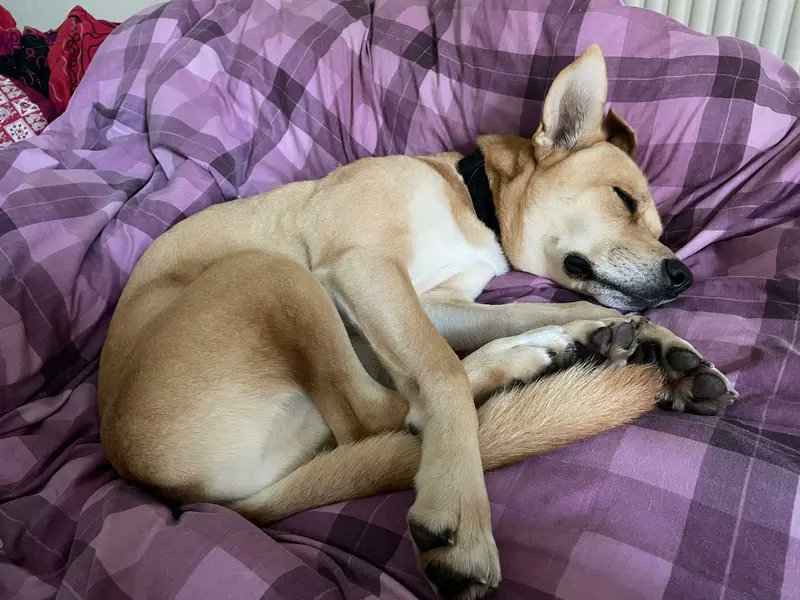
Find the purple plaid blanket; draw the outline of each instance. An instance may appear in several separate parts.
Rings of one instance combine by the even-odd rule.
[[[226,509],[206,504],[174,510],[114,475],[98,441],[95,395],[97,358],[113,306],[139,255],[167,227],[211,204],[263,191],[292,180],[317,177],[360,156],[470,149],[475,134],[487,132],[533,133],[547,87],[558,71],[594,41],[607,55],[611,103],[639,131],[640,159],[666,221],[665,238],[694,271],[696,283],[679,301],[650,315],[687,338],[734,380],[743,400],[716,419],[654,411],[633,425],[487,476],[504,576],[497,598],[786,600],[800,598],[800,353],[797,348],[800,325],[800,78],[788,65],[744,42],[695,34],[665,17],[609,0],[283,0],[175,0],[132,18],[105,41],[65,114],[40,136],[0,152],[0,599],[239,599],[432,598],[417,568],[405,521],[412,493],[393,494],[310,511],[261,530]],[[511,274],[493,282],[483,297],[487,302],[566,300],[573,296],[527,274]]]

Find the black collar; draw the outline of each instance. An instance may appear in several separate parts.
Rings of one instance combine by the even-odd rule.
[[[457,170],[462,177],[470,195],[476,214],[481,221],[495,233],[498,239],[500,238],[500,228],[496,213],[495,206],[485,167],[485,159],[482,150],[478,149],[460,160],[457,165]]]

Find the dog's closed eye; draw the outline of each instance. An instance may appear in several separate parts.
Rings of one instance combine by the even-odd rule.
[[[636,213],[638,204],[636,199],[619,187],[614,185],[613,189],[618,196],[623,202],[628,210],[632,214]]]

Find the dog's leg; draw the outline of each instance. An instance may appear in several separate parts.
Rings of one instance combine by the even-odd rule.
[[[478,409],[480,450],[483,468],[487,470],[512,463],[595,434],[629,421],[655,406],[655,399],[664,382],[663,375],[649,364],[615,369],[613,362],[601,368],[580,363],[532,383],[507,387],[513,381],[536,377],[553,365],[575,358],[571,350],[580,338],[595,353],[614,358],[630,352],[629,323],[609,322],[581,321],[564,327],[551,326],[489,343],[466,358],[464,364],[475,396],[488,396],[488,400]],[[367,438],[354,444],[342,445],[313,459],[273,485],[230,506],[255,522],[264,524],[316,506],[411,487],[420,463],[420,439],[405,432],[395,432]]]
[[[493,340],[519,335],[530,330],[551,325],[561,325],[578,320],[593,320],[621,316],[617,311],[584,301],[569,303],[548,304],[530,303],[513,303],[502,305],[489,305],[479,304],[462,297],[446,288],[440,288],[422,295],[422,302],[426,312],[436,328],[455,350],[472,350],[480,347]]]
[[[494,340],[486,344],[465,358],[463,362],[471,384],[476,405],[480,406],[490,395],[500,389],[516,383],[528,382],[538,378],[553,368],[571,364],[577,356],[570,335],[560,326],[547,326],[517,335]]]
[[[402,428],[408,412],[408,402],[400,392],[388,389],[373,379],[362,365],[351,343],[344,325],[333,303],[317,279],[305,268],[298,266],[290,278],[302,292],[293,297],[281,297],[282,306],[289,305],[285,312],[292,312],[284,320],[278,315],[272,317],[272,329],[285,329],[282,351],[289,352],[298,380],[312,399],[330,428],[337,444],[349,443],[370,435]],[[291,302],[303,303],[305,310],[291,310]]]
[[[417,497],[409,515],[411,532],[421,552],[428,576],[442,587],[458,586],[473,595],[497,585],[500,579],[499,559],[492,534],[488,500],[484,483],[478,443],[477,420],[470,383],[461,362],[427,317],[407,273],[398,263],[369,251],[352,250],[326,267],[315,272],[343,311],[360,329],[389,372],[398,390],[408,398],[410,422],[422,431],[421,462],[416,478]]]
[[[320,283],[305,266],[276,254],[251,251],[228,259],[216,267],[226,276],[248,281],[249,288],[236,288],[239,293],[247,295],[260,313],[259,325],[263,330],[260,350],[284,365],[295,385],[312,399],[338,444],[348,443],[376,433],[402,428],[409,405],[402,395],[379,384],[364,369],[350,342],[346,329],[333,303]],[[279,287],[271,282],[270,277],[280,280]]]
[[[478,410],[480,450],[483,468],[487,470],[514,463],[574,442],[628,422],[655,407],[654,399],[663,382],[661,374],[653,366],[641,365],[621,368],[575,365],[549,377],[524,385],[498,391]],[[395,432],[367,438],[354,444],[342,445],[313,459],[273,485],[230,507],[257,523],[265,524],[310,508],[371,495],[410,488],[420,464],[420,439],[406,432]]]
[[[724,376],[703,359],[690,345],[667,330],[638,317],[600,321],[579,321],[565,326],[568,337],[574,341],[583,340],[591,350],[612,359],[607,366],[574,365],[543,379],[497,391],[478,409],[480,450],[483,468],[487,470],[510,464],[596,434],[612,427],[626,423],[659,404],[665,408],[705,414],[729,404],[738,396]],[[339,447],[316,457],[275,484],[232,506],[256,522],[267,523],[316,506],[411,487],[420,459],[419,438],[404,432],[393,432]],[[473,362],[465,362],[470,380],[477,392],[494,384],[500,389],[515,377],[507,370],[502,378],[487,377],[492,365],[501,366],[503,355],[517,352],[518,344],[509,342],[505,348],[490,345],[475,352]],[[548,347],[557,336],[548,335],[537,342],[538,347]],[[632,364],[623,368],[613,366],[626,360]],[[635,339],[630,343],[631,323],[634,327]],[[531,332],[528,342],[534,340],[535,332]]]
[[[625,365],[634,348],[639,322],[636,318],[620,317],[597,321],[576,321],[563,325],[553,325],[531,330],[519,335],[493,340],[465,358],[464,362],[478,406],[499,389],[512,385],[529,382],[579,361],[609,362],[615,366]]]
[[[349,341],[347,332],[329,296],[307,267],[282,255],[258,251],[248,251],[227,256],[208,267],[160,313],[134,345],[129,360],[120,362],[116,393],[101,418],[101,435],[107,454],[119,473],[178,502],[231,502],[263,489],[310,459],[333,438],[339,444],[347,444],[376,433],[403,427],[408,405],[399,393],[382,387],[364,370]],[[169,292],[173,283],[166,279],[161,285]]]

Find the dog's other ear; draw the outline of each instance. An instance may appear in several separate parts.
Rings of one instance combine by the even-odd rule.
[[[537,160],[543,160],[556,151],[567,152],[587,147],[606,138],[603,133],[604,109],[607,92],[607,82],[605,62],[599,46],[593,44],[574,62],[557,75],[546,96],[543,109],[542,122],[533,137],[534,150]]]
[[[635,132],[629,124],[612,109],[609,109],[603,124],[603,128],[606,140],[610,143],[618,147],[628,154],[631,158],[635,158],[637,145],[637,141]]]

